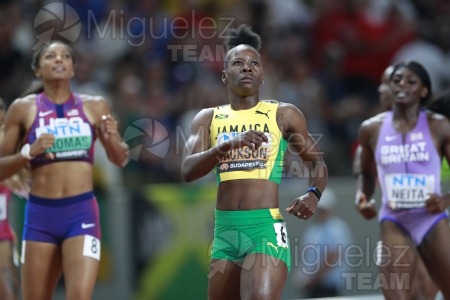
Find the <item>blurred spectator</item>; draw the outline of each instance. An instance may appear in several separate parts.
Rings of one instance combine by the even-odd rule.
[[[27,87],[30,81],[33,76],[28,65],[29,59],[14,46],[13,41],[16,30],[20,24],[20,18],[21,12],[19,2],[12,0],[0,1],[0,83],[0,93],[4,99],[7,106]]]
[[[351,232],[348,226],[335,212],[337,201],[336,196],[332,190],[328,187],[324,192],[321,199],[318,204],[316,216],[314,218],[316,222],[308,227],[305,232],[303,240],[301,260],[301,267],[295,271],[293,278],[293,284],[298,290],[301,295],[307,298],[333,297],[343,295],[345,291],[345,277],[342,273],[349,272],[349,268],[346,260],[344,256],[346,249],[352,241],[352,237]]]
[[[392,64],[404,61],[416,61],[421,63],[428,71],[432,84],[433,94],[438,96],[444,92],[450,82],[450,72],[448,72],[450,65],[450,53],[444,51],[444,46],[448,47],[450,39],[450,23],[448,19],[438,18],[432,24],[428,23],[428,26],[420,27],[423,23],[418,22],[414,25],[420,29],[420,35],[415,39],[406,44],[397,51],[392,59]]]

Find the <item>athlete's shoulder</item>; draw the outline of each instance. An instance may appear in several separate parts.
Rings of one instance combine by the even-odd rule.
[[[382,124],[389,112],[383,112],[378,114],[363,121],[361,125],[361,128],[374,127],[380,126]]]
[[[285,102],[278,102],[277,111],[278,114],[288,118],[295,118],[299,117],[303,119],[305,119],[305,115],[303,113],[298,107],[291,103]]]
[[[210,124],[212,120],[214,115],[218,116],[217,112],[215,115],[215,108],[217,107],[210,107],[208,108],[204,108],[197,112],[198,113],[194,116],[193,123],[198,124]]]
[[[37,94],[31,94],[20,98],[15,99],[12,103],[13,104],[25,105],[28,104],[34,104],[36,100]]]
[[[217,107],[207,107],[209,108],[204,108],[200,110],[197,114],[198,115],[207,115],[212,116],[214,112]]]
[[[442,114],[431,111],[425,111],[427,118],[428,123],[431,130],[431,131],[444,132],[450,132],[450,119],[443,115]]]
[[[27,109],[31,106],[35,105],[37,95],[35,94],[31,94],[20,98],[15,99],[11,104],[8,110],[14,110],[19,109],[19,110],[23,109]]]
[[[271,99],[262,99],[264,100],[260,100],[260,102],[270,104],[279,104],[282,102],[277,101],[279,100]]]
[[[379,130],[380,130],[384,120],[391,113],[387,112],[384,112],[369,118],[362,122],[359,129],[358,138],[360,144],[365,144],[366,142],[373,141],[373,138],[378,136]]]
[[[201,113],[204,116],[209,116],[210,118],[219,119],[227,119],[232,113],[231,105],[229,104],[222,104],[224,105],[220,105],[213,107],[205,108],[200,111],[199,114]]]
[[[74,94],[74,96],[79,98],[81,101],[84,110],[95,112],[95,114],[99,114],[101,115],[107,113],[109,113],[110,107],[110,103],[102,96],[97,95],[79,94]]]
[[[427,110],[425,112],[427,116],[428,119],[432,121],[438,121],[447,122],[450,120],[444,115],[433,111]]]
[[[285,102],[277,101],[276,103],[278,104],[278,108],[281,109],[293,110],[300,111],[300,109],[295,105],[291,103],[287,102]],[[275,99],[274,101],[276,101]]]
[[[215,110],[225,110],[230,109],[231,105],[228,103],[229,104],[225,104],[214,106],[216,107],[205,108],[207,111],[208,109]]]
[[[75,96],[77,96],[84,102],[95,102],[93,103],[99,102],[103,102],[107,100],[102,96],[98,95],[79,94],[75,94]]]

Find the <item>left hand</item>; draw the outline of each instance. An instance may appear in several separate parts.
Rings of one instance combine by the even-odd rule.
[[[317,204],[319,200],[316,196],[311,194],[312,193],[308,193],[304,195],[294,200],[294,201],[287,209],[286,207],[286,211],[301,219],[308,220],[315,212],[317,208]]]
[[[18,174],[16,174],[11,177],[7,179],[3,182],[11,191],[13,193],[25,199],[28,199],[30,190],[30,185],[25,182],[28,178],[21,179]],[[25,172],[23,171],[21,170],[21,172]]]
[[[440,213],[444,211],[449,205],[449,203],[447,199],[445,199],[445,196],[440,196],[436,194],[432,193],[428,195],[428,199],[425,202],[425,206],[429,212],[434,213]]]
[[[111,114],[101,115],[101,119],[99,127],[100,133],[105,141],[111,140],[111,136],[117,135],[118,133],[118,122]]]

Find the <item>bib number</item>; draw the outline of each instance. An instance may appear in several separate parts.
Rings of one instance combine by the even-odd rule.
[[[392,209],[396,210],[414,208],[424,207],[424,206],[429,194],[434,192],[435,184],[435,179],[434,175],[420,174],[389,174],[385,176],[386,197],[389,205]]]
[[[284,222],[279,222],[273,224],[276,235],[277,242],[277,246],[284,247],[282,248],[287,248],[287,238],[286,223]]]
[[[7,198],[5,194],[0,194],[0,221],[3,221],[7,219]]]
[[[97,260],[100,260],[100,258],[101,244],[99,239],[93,236],[89,235],[85,235],[83,250],[83,256],[90,257],[91,257]]]

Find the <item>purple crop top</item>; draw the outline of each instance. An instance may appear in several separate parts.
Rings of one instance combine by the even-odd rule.
[[[79,95],[71,94],[68,100],[61,104],[57,104],[51,101],[42,93],[36,96],[36,108],[37,106],[36,116],[25,138],[27,143],[32,144],[42,133],[50,133],[55,135],[55,141],[53,146],[46,151],[55,154],[53,159],[47,157],[45,153],[37,156],[30,161],[31,170],[46,164],[55,162],[68,161],[84,161],[93,164],[94,144],[96,137],[94,128],[86,116],[83,110],[83,104]]]

